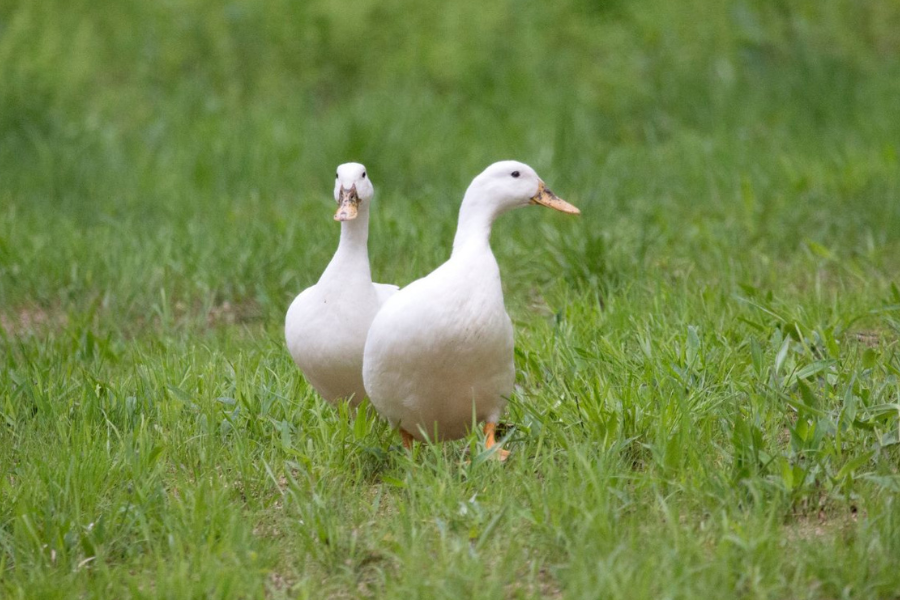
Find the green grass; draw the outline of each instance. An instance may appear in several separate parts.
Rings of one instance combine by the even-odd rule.
[[[13,0],[0,11],[0,597],[322,597],[897,598],[900,593],[900,84],[900,7],[876,0],[738,2],[638,0],[429,4],[385,0],[358,2],[160,2]],[[532,164],[555,192],[583,209],[579,220],[536,209],[518,211],[498,221],[493,239],[516,332],[518,389],[508,412],[510,460],[502,466],[479,453],[478,438],[404,453],[387,427],[369,413],[340,414],[316,396],[293,365],[282,343],[283,314],[294,295],[317,279],[337,243],[330,190],[334,166],[353,159],[366,163],[377,189],[369,250],[377,280],[406,284],[447,258],[464,186],[489,163],[506,157]]]

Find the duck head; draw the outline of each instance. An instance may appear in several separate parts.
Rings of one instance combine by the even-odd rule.
[[[523,163],[515,161],[500,161],[491,165],[473,180],[466,193],[466,203],[482,204],[493,209],[496,215],[510,210],[536,203],[568,214],[581,214],[578,208],[556,196],[544,183],[532,168]]]
[[[357,217],[360,204],[369,202],[374,194],[374,189],[368,176],[364,165],[357,163],[344,163],[337,168],[334,192],[334,199],[339,204],[333,219],[340,222],[352,220]]]

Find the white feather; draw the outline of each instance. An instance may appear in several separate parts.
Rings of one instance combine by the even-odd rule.
[[[451,439],[463,436],[478,421],[497,422],[513,389],[515,377],[513,329],[504,305],[499,269],[489,244],[491,225],[497,216],[511,209],[527,205],[538,192],[541,181],[533,170],[522,163],[505,161],[492,165],[472,182],[463,200],[451,258],[430,274],[397,292],[385,303],[370,327],[364,353],[363,374],[366,389],[375,408],[394,426],[399,427],[418,439]]]
[[[335,192],[336,199],[341,186],[355,185],[360,199],[357,218],[341,223],[341,237],[337,251],[317,283],[296,296],[287,313],[285,323],[285,337],[290,354],[309,382],[325,399],[333,403],[348,399],[354,407],[364,398],[365,392],[362,377],[362,356],[368,329],[382,304],[397,290],[396,286],[372,283],[367,250],[369,207],[374,191],[362,165],[350,163],[339,166]]]

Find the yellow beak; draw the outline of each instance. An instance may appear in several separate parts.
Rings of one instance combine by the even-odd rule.
[[[357,194],[355,184],[349,189],[341,188],[338,201],[338,208],[334,216],[334,220],[343,222],[355,219],[358,214],[358,207],[360,200]]]
[[[580,214],[580,209],[556,196],[550,189],[546,187],[543,181],[540,181],[537,194],[530,199],[530,204],[539,204],[569,214]]]

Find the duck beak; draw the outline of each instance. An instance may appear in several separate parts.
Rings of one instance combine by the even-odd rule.
[[[580,214],[580,209],[556,196],[550,189],[546,187],[543,181],[540,181],[537,194],[530,199],[530,204],[537,204],[551,208],[569,214]]]
[[[334,216],[334,220],[342,222],[352,220],[356,218],[358,213],[358,207],[360,200],[358,196],[355,184],[349,189],[341,188],[338,201],[339,206]]]

